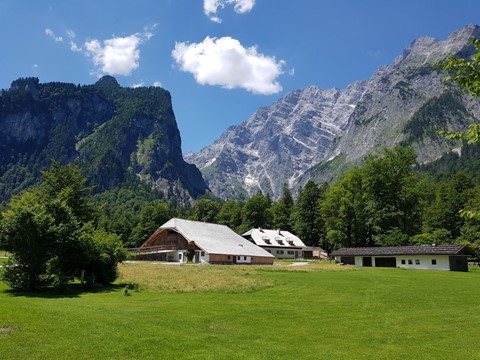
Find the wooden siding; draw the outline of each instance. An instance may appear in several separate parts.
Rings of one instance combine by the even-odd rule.
[[[237,264],[236,256],[232,255],[222,254],[209,254],[209,263],[212,264]],[[251,258],[251,262],[249,264],[268,265],[272,265],[275,258],[265,257],[252,256]],[[246,264],[248,263],[237,263],[240,264]]]
[[[149,247],[158,247],[158,249],[171,250],[187,250],[191,248],[188,243],[186,239],[180,234],[174,231],[167,229],[160,229],[150,236],[150,237],[142,246],[142,248]]]

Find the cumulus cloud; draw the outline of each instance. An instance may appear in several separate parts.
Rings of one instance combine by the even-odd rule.
[[[61,42],[69,45],[71,51],[76,52],[81,52],[91,58],[96,68],[89,73],[92,75],[100,76],[104,74],[128,76],[139,67],[140,55],[140,45],[151,39],[154,35],[153,31],[158,25],[154,24],[145,27],[143,33],[138,33],[123,37],[115,37],[102,41],[96,39],[92,39],[84,42],[83,45],[76,42],[76,35],[74,31],[70,29],[65,30],[66,37],[58,36],[51,29],[45,28],[45,34],[56,42]]]
[[[236,13],[243,14],[251,11],[255,4],[255,0],[204,0],[204,12],[213,22],[221,23],[221,19],[217,15],[217,11],[219,8],[223,9],[227,3],[229,5],[234,5],[234,9]]]
[[[162,85],[160,81],[155,81],[153,84],[154,87],[162,87]]]
[[[52,38],[55,42],[63,42],[63,37],[59,36],[56,35],[52,29],[47,28],[45,29],[45,33],[48,37]]]
[[[219,85],[227,89],[242,88],[253,93],[269,95],[280,92],[282,87],[276,78],[283,73],[282,68],[286,63],[282,60],[278,61],[274,58],[258,53],[255,46],[246,48],[237,40],[230,37],[214,38],[207,37],[200,43],[177,43],[171,54],[182,71],[192,73],[198,83],[204,85]]]
[[[141,82],[139,83],[134,84],[130,87],[134,88],[138,88],[146,86],[145,85],[145,83],[143,82]]]
[[[84,46],[88,55],[91,56],[94,64],[102,73],[112,75],[122,75],[127,76],[131,74],[131,72],[139,67],[140,53],[139,46],[146,40],[150,39],[150,33],[147,37],[140,34],[134,34],[126,37],[117,37],[103,41],[103,43],[96,39],[85,42]]]

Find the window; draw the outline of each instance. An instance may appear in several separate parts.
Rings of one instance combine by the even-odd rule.
[[[182,253],[179,253],[179,260],[183,259],[182,258]]]
[[[402,259],[401,262],[402,265],[405,265],[406,264],[406,260],[404,259]]]
[[[271,241],[268,239],[264,239],[264,242],[267,244],[271,244]]]
[[[280,245],[284,245],[283,240],[277,240],[278,244]]]
[[[412,265],[413,264],[413,260],[411,259],[409,259],[408,262],[409,265]]]
[[[431,261],[432,265],[436,265],[437,263],[436,259],[432,259]]]
[[[227,259],[230,260],[231,258],[231,256],[227,256]]]
[[[277,254],[284,254],[284,251],[282,250],[277,250]]]
[[[205,251],[201,251],[201,256],[204,257],[205,255]]]
[[[241,260],[241,256],[237,256],[237,260]]]
[[[271,250],[267,249],[265,250],[270,253],[271,253]]]
[[[294,246],[294,242],[290,240],[288,241],[289,245]]]
[[[244,258],[245,262],[247,259],[247,257],[245,255]]]
[[[287,251],[287,254],[292,255],[296,254],[295,253],[294,251]]]
[[[416,259],[415,262],[416,265],[420,265],[420,260],[418,259]]]

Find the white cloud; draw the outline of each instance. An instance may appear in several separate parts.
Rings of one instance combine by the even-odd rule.
[[[134,88],[138,88],[146,86],[145,85],[145,83],[143,82],[141,82],[139,83],[134,84],[130,87]]]
[[[63,42],[63,37],[59,36],[56,36],[56,35],[51,29],[47,28],[45,30],[45,34],[49,37],[53,39],[56,42]]]
[[[113,75],[122,75],[127,76],[131,74],[131,72],[139,67],[140,52],[139,47],[143,41],[143,37],[138,34],[134,34],[127,37],[118,37],[106,40],[102,43],[96,39],[88,41],[84,44],[87,53],[92,57],[94,65],[98,67],[102,73]]]
[[[251,11],[255,4],[255,0],[204,0],[204,12],[213,22],[221,23],[221,19],[217,15],[217,11],[219,8],[223,9],[226,4],[234,4],[234,9],[236,13],[243,14]]]
[[[71,40],[69,43],[70,45],[70,50],[76,52],[81,52],[83,49],[77,45],[74,41]]]
[[[153,84],[154,87],[162,87],[162,85],[160,81],[155,81]]]
[[[74,40],[76,36],[75,32],[73,30],[68,29],[66,30],[69,40],[70,50],[76,52],[81,52],[83,49],[79,46],[77,44]]]
[[[207,37],[200,43],[177,43],[171,54],[182,71],[192,73],[199,84],[206,85],[219,85],[227,89],[242,88],[253,93],[269,95],[280,92],[282,87],[276,78],[283,73],[282,68],[285,64],[284,60],[276,61],[275,57],[271,57],[258,53],[256,47],[244,48],[239,41],[230,37],[214,38]]]

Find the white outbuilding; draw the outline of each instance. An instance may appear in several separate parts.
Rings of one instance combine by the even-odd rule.
[[[383,247],[342,248],[332,252],[331,255],[337,263],[368,267],[391,267],[415,269],[450,270],[453,271],[468,271],[468,254],[465,253],[465,245],[457,245],[453,244],[443,245],[434,245],[411,246]]]

